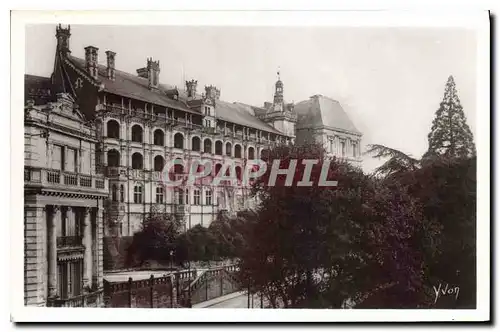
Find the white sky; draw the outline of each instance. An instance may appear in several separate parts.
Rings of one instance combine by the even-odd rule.
[[[387,145],[419,157],[426,151],[428,134],[432,120],[442,98],[446,81],[450,74],[454,76],[460,98],[471,130],[476,136],[476,37],[474,31],[455,28],[415,28],[265,27],[180,27],[157,26],[153,27],[97,26],[81,26],[71,26],[70,47],[73,55],[84,58],[84,46],[92,45],[99,48],[99,62],[105,64],[105,50],[116,51],[116,68],[133,73],[137,69],[145,66],[147,56],[160,61],[160,82],[183,87],[183,79],[197,79],[199,90],[210,83],[221,89],[221,99],[232,102],[237,101],[260,106],[266,101],[272,100],[277,70],[280,66],[286,100],[298,102],[318,93],[339,100],[359,130],[363,132],[363,145],[374,143]],[[53,68],[55,48],[55,25],[35,25],[26,28],[26,74],[49,76]],[[366,156],[362,167],[369,172],[381,162]]]

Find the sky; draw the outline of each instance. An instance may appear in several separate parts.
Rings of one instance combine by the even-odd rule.
[[[298,102],[318,93],[338,100],[357,128],[363,133],[362,146],[370,144],[384,144],[419,158],[427,149],[427,138],[435,113],[444,94],[444,87],[449,75],[454,76],[459,96],[472,133],[476,134],[476,38],[475,31],[461,28],[423,28],[313,27],[250,27],[142,26],[104,26],[72,25],[70,43],[71,54],[84,59],[84,47],[91,45],[99,48],[99,63],[106,64],[105,50],[116,51],[116,68],[131,73],[145,66],[148,56],[160,61],[160,82],[184,87],[184,80],[197,79],[199,89],[211,84],[221,89],[221,99],[231,102],[235,101],[260,106],[266,101],[272,101],[278,67],[284,86],[284,97],[287,102]],[[49,76],[53,69],[56,42],[54,25],[34,25],[26,27],[26,74]],[[363,161],[363,170],[370,171],[383,162],[366,155]]]

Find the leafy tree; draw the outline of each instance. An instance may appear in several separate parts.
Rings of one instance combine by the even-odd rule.
[[[475,146],[473,140],[472,132],[466,122],[465,115],[458,96],[453,76],[449,76],[446,86],[443,99],[433,121],[431,131],[428,136],[429,147],[426,156],[441,155],[448,157],[466,157],[475,155]]]
[[[384,183],[363,174],[361,170],[343,162],[330,159],[328,179],[338,180],[337,187],[294,187],[302,177],[304,170],[301,161],[305,159],[316,159],[320,161],[311,174],[312,181],[316,184],[326,157],[321,147],[312,144],[304,147],[290,146],[278,147],[270,151],[267,158],[268,170],[275,159],[281,160],[281,168],[287,167],[291,159],[298,159],[292,187],[283,186],[286,177],[278,177],[277,186],[267,186],[269,171],[253,187],[261,202],[256,223],[250,224],[245,234],[248,245],[241,256],[241,278],[256,291],[263,293],[273,306],[320,308],[339,308],[349,299],[359,304],[373,289],[391,286],[394,301],[382,303],[380,307],[414,307],[424,304],[427,298],[420,288],[424,283],[424,264],[417,235],[423,227],[417,204],[402,186],[389,188]]]
[[[392,178],[396,176],[400,175],[406,172],[413,171],[420,167],[420,160],[416,159],[411,156],[400,151],[383,145],[376,144],[368,145],[368,149],[365,154],[372,154],[374,158],[390,158],[380,166],[374,170],[374,175],[379,176],[387,178]]]
[[[162,213],[151,213],[143,222],[140,231],[135,233],[133,237],[132,243],[129,248],[127,260],[130,266],[136,264],[141,265],[147,260],[154,260],[161,261],[170,259],[170,251],[175,249],[176,240],[180,233],[181,229],[181,223],[173,215]]]

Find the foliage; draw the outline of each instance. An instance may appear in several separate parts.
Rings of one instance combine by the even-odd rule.
[[[266,185],[269,175],[268,171],[255,185],[255,192],[261,200],[257,222],[249,225],[247,242],[253,244],[246,247],[241,257],[241,276],[255,291],[263,293],[273,306],[320,308],[340,308],[347,298],[356,301],[373,289],[392,283],[397,302],[384,304],[390,307],[397,303],[409,307],[415,307],[428,300],[419,292],[424,282],[420,243],[415,236],[424,227],[416,202],[402,186],[387,187],[375,179],[363,174],[361,170],[335,159],[327,161],[321,146],[310,145],[302,147],[278,147],[270,152],[267,161],[269,170],[274,159],[281,159],[281,168],[286,168],[291,159],[299,159],[294,178],[294,185],[302,178],[304,171],[301,159],[317,159],[322,160],[312,172],[312,179],[316,184],[323,163],[329,162],[329,179],[338,180],[338,187],[284,187],[285,176],[279,177],[277,183],[282,185],[271,187]]]
[[[137,264],[141,265],[147,260],[156,260],[161,261],[170,259],[170,251],[175,249],[176,240],[180,233],[181,225],[179,221],[172,215],[161,213],[152,213],[143,222],[140,231],[135,233],[133,237],[132,243],[129,248],[127,260],[129,266]]]
[[[443,99],[433,121],[431,131],[428,136],[429,147],[426,156],[442,155],[448,157],[459,157],[463,158],[475,155],[475,147],[472,133],[466,122],[465,115],[458,96],[453,76],[449,76],[446,86]]]
[[[382,145],[377,144],[373,144],[368,146],[368,150],[364,153],[369,154],[373,154],[373,158],[390,158],[383,164],[374,170],[374,174],[375,176],[391,177],[396,176],[402,173],[418,169],[420,165],[420,161],[398,150]]]

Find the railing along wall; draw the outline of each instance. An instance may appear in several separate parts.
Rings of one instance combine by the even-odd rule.
[[[104,301],[106,307],[149,308],[171,308],[178,307],[179,297],[181,297],[180,290],[185,282],[196,278],[196,271],[182,271],[156,278],[152,274],[149,279],[135,280],[129,278],[127,282],[116,282],[112,283],[104,280]]]
[[[184,299],[190,296],[190,304],[192,305],[209,300],[232,293],[236,292],[242,289],[241,283],[235,275],[239,268],[237,265],[231,265],[207,270],[201,274],[187,287],[183,291],[183,299]]]

